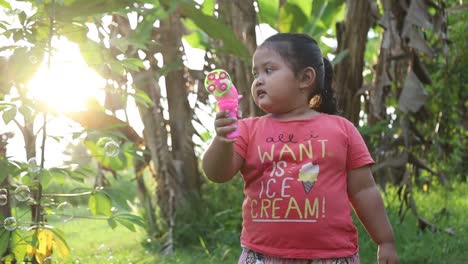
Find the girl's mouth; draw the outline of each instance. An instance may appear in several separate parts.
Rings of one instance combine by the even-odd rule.
[[[256,95],[257,93],[257,97],[259,97],[267,93],[263,90],[261,89],[259,89],[258,91],[257,89]]]

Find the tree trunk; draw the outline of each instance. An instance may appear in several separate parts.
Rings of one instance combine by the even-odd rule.
[[[372,0],[363,0],[359,1],[351,0],[347,0],[346,7],[346,14],[345,21],[337,24],[337,33],[338,45],[337,54],[348,50],[347,56],[335,66],[336,78],[336,83],[337,99],[339,107],[342,111],[342,115],[357,125],[359,121],[359,113],[361,108],[360,97],[357,93],[363,84],[363,78],[362,74],[364,65],[364,57],[367,40],[367,35],[371,26],[375,21],[373,5],[377,4]]]
[[[151,69],[147,71],[142,71],[135,73],[135,86],[149,95],[154,103],[154,105],[147,107],[139,105],[138,106],[144,127],[144,135],[146,147],[151,153],[151,159],[157,171],[155,178],[157,185],[156,191],[157,201],[163,217],[167,224],[168,228],[168,242],[164,251],[168,254],[173,254],[172,235],[172,230],[174,226],[174,202],[175,190],[177,189],[175,180],[176,174],[173,165],[167,140],[168,133],[166,129],[166,124],[162,114],[163,110],[160,104],[161,99],[160,88],[157,82],[158,78],[153,70]]]
[[[192,110],[188,101],[188,90],[187,79],[184,77],[187,73],[182,60],[182,43],[181,41],[183,28],[181,22],[181,18],[177,10],[168,15],[161,23],[161,45],[166,48],[162,50],[164,62],[164,66],[170,69],[165,77],[169,115],[170,135],[170,145],[173,165],[176,171],[177,188],[181,188],[176,190],[176,201],[183,202],[189,195],[194,194],[198,195],[200,191],[201,181],[197,159],[195,155],[192,137],[195,131],[192,124]]]

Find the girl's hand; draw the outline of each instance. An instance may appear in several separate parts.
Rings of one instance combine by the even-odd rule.
[[[216,114],[214,123],[216,134],[216,136],[220,141],[225,142],[231,143],[235,141],[235,139],[231,139],[227,138],[227,134],[236,130],[236,125],[237,119],[229,117],[229,111],[221,111]]]
[[[378,250],[377,254],[378,262],[380,264],[395,264],[399,263],[399,260],[397,255],[396,250],[395,244],[391,242],[386,242],[388,243],[382,243],[378,245]]]

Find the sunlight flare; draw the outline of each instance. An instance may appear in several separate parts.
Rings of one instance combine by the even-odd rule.
[[[79,46],[63,38],[54,40],[54,47],[57,49],[54,51],[51,64],[49,68],[45,59],[38,71],[28,85],[29,94],[36,99],[44,102],[55,111],[66,112],[83,110],[89,97],[99,98],[103,98],[104,92],[105,80],[87,65],[80,53]]]

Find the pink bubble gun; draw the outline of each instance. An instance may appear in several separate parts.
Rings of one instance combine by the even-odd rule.
[[[205,81],[205,87],[208,92],[214,95],[218,103],[218,106],[221,111],[229,110],[229,117],[236,118],[237,120],[238,114],[238,101],[243,96],[239,96],[237,90],[232,81],[229,75],[225,70],[221,69],[216,69],[207,74]],[[239,132],[237,128],[235,131],[231,132],[226,137],[232,139],[239,137]]]

